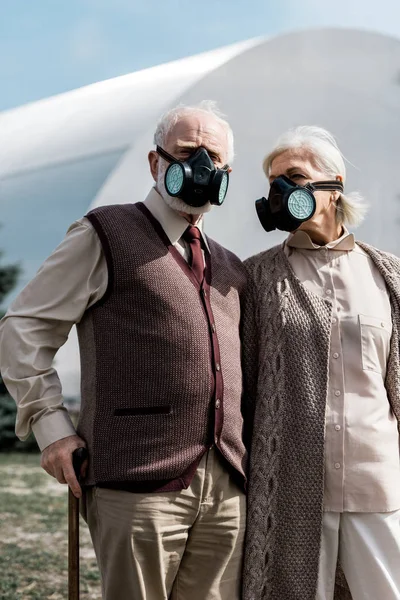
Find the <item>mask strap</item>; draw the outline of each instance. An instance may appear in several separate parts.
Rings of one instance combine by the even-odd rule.
[[[311,190],[334,191],[339,191],[343,194],[344,188],[343,183],[338,180],[328,180],[324,181],[318,181],[309,183],[304,187],[308,187]]]
[[[163,158],[169,162],[180,162],[175,158],[164,150],[159,146],[157,144],[156,148],[156,152]]]
[[[182,162],[177,159],[168,153],[163,149],[161,147],[157,145],[156,148],[156,152],[163,158],[169,162]],[[225,164],[220,170],[224,171],[228,171],[230,167],[229,168],[229,164]]]

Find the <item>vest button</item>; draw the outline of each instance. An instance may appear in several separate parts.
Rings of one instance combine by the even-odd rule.
[[[216,327],[214,322],[211,326],[212,332],[215,333],[216,331]]]
[[[219,371],[220,371],[221,368],[219,363],[216,363],[216,370]]]
[[[219,409],[220,405],[220,399],[216,399],[215,406],[216,409]]]

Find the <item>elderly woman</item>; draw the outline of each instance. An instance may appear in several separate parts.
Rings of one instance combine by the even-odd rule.
[[[336,564],[339,560],[354,600],[400,600],[400,459],[399,454],[400,382],[399,339],[400,321],[400,259],[355,240],[346,227],[360,221],[366,208],[357,194],[344,195],[345,164],[333,135],[319,127],[300,127],[283,135],[263,163],[270,185],[269,196],[257,202],[258,216],[267,232],[276,228],[291,232],[284,243],[246,260],[249,282],[243,317],[244,364],[252,427],[247,544],[244,571],[244,600],[329,600],[349,595],[335,585]]]

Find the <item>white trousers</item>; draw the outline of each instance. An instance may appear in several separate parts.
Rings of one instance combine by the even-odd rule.
[[[351,592],[353,600],[400,600],[400,510],[394,512],[382,513],[346,513],[324,512],[318,587],[316,600],[333,600],[337,558],[339,558]]]

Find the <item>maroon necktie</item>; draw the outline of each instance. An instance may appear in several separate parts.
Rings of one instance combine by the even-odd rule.
[[[204,277],[204,260],[201,245],[201,234],[198,228],[193,226],[189,226],[185,231],[183,235],[184,240],[190,245],[191,255],[189,263],[196,277],[201,284]]]

